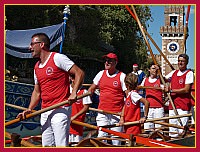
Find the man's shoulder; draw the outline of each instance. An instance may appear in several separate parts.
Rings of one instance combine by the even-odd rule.
[[[138,75],[145,75],[145,74],[142,70],[138,70]]]

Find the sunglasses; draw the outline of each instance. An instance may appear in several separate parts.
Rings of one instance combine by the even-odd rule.
[[[108,62],[106,63],[110,64],[115,61],[112,59],[104,59],[104,63]]]
[[[31,42],[30,45],[32,46],[39,43],[43,43],[39,41],[35,42]]]

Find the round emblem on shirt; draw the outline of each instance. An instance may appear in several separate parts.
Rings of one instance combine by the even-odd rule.
[[[127,101],[126,103],[127,107],[130,107],[130,101]]]
[[[47,67],[46,72],[47,75],[49,75],[53,74],[53,68],[51,67]]]
[[[79,104],[81,103],[81,100],[78,100],[74,103]]]
[[[183,79],[181,79],[183,78],[179,79],[179,84],[183,84]]]
[[[114,87],[117,87],[118,85],[118,81],[114,81],[113,84]]]
[[[158,84],[155,84],[154,87],[158,87]]]

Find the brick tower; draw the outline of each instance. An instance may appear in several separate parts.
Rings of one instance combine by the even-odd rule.
[[[162,37],[162,51],[169,61],[173,66],[176,69],[178,69],[178,55],[184,53],[185,53],[184,38],[184,6],[178,5],[176,5],[171,6],[165,6],[164,13],[165,25],[160,27],[160,34]],[[170,67],[162,57],[161,61],[162,73],[164,76],[168,74],[172,69]],[[187,35],[185,38],[186,40],[188,35],[186,34]]]

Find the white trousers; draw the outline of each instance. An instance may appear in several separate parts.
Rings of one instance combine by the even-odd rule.
[[[96,118],[97,126],[101,126],[110,125],[114,124],[119,123],[120,117],[121,116],[118,116],[110,114],[104,114],[98,113],[97,117]],[[122,132],[122,127],[115,127],[111,128],[111,130],[118,132]],[[101,131],[98,132],[98,137],[100,137],[107,136],[108,134],[108,133]],[[115,145],[121,145],[121,141],[117,140],[112,140],[112,144]],[[112,137],[114,137],[113,135]]]
[[[164,117],[164,108],[162,107],[160,108],[149,108],[148,117],[148,119],[160,118]],[[155,124],[151,122],[147,122],[149,123],[144,123],[144,129],[158,128],[162,126],[163,125],[157,124]]]
[[[77,142],[77,143],[83,139],[83,136],[72,134],[70,134],[69,137],[69,142]]]
[[[175,127],[169,127],[169,136],[174,137],[176,137],[183,132],[183,129],[173,128]],[[181,118],[180,118],[183,125],[183,126],[187,125],[189,118],[190,117],[183,117]],[[178,120],[179,119],[169,119],[169,123],[172,124],[178,125],[181,126]],[[190,112],[188,111],[184,111],[181,109],[177,109],[178,115],[188,114]],[[175,116],[174,110],[169,110],[169,116]]]
[[[42,134],[42,146],[54,146],[59,147],[68,146],[69,132],[70,124],[71,110],[71,106],[67,107],[64,107],[52,110],[46,112],[41,114],[41,118]]]

